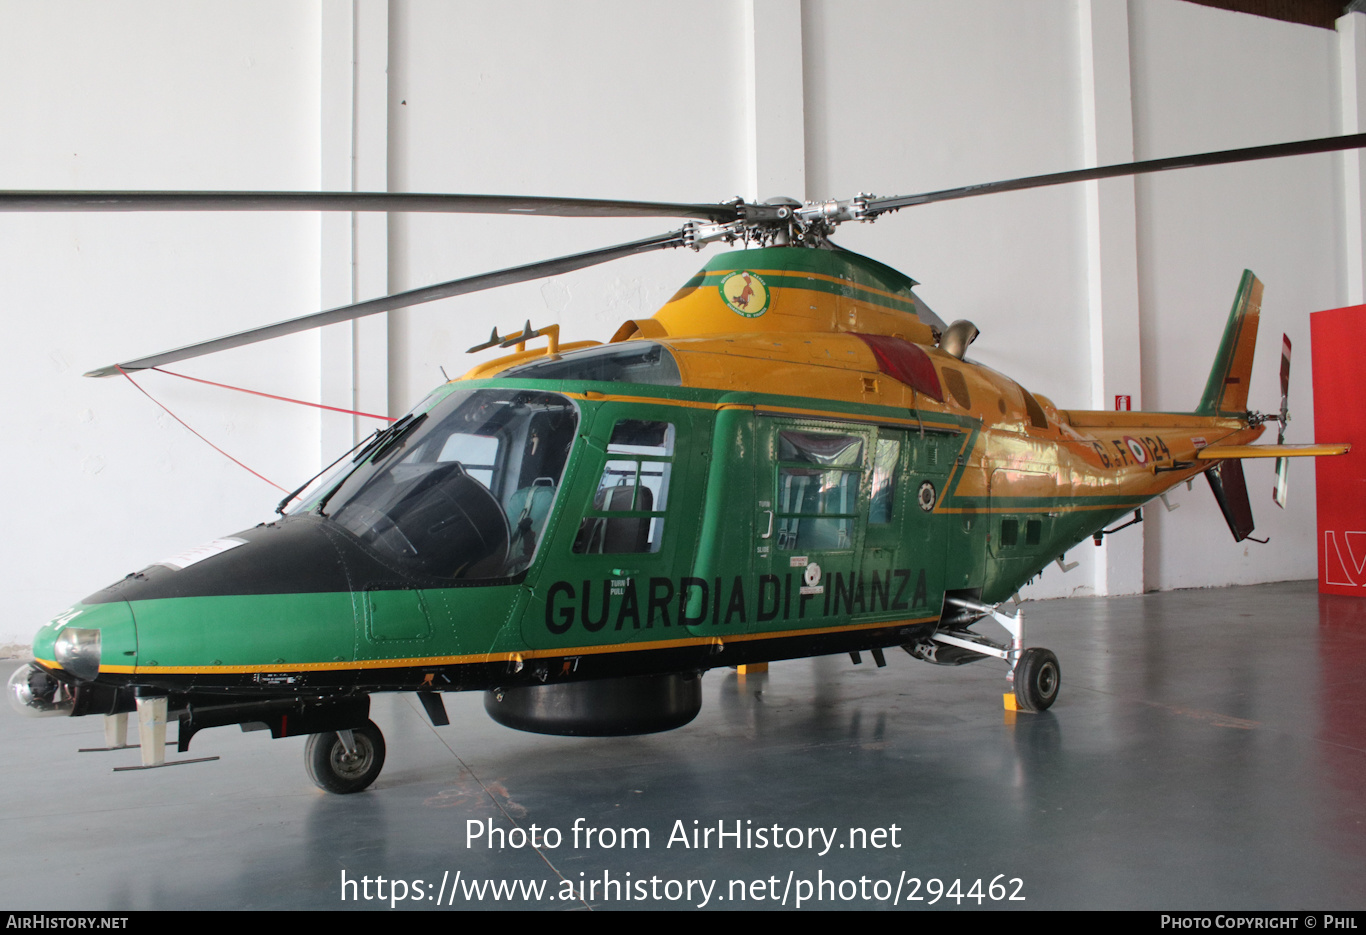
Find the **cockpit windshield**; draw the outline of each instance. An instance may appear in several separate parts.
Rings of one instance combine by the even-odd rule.
[[[517,389],[454,390],[424,415],[396,425],[372,447],[376,453],[314,507],[386,558],[414,574],[453,579],[495,579],[517,574],[530,564],[558,489],[576,432],[578,412],[568,399],[557,394]]]

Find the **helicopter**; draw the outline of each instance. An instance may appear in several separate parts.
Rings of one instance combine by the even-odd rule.
[[[1203,395],[1187,413],[1067,410],[967,356],[978,329],[965,319],[946,324],[918,298],[910,277],[831,241],[836,228],[921,204],[1049,185],[1366,146],[1361,134],[1065,172],[907,196],[685,204],[512,196],[297,192],[0,192],[0,210],[335,210],[687,218],[685,226],[658,236],[386,296],[90,371],[89,377],[119,376],[340,321],[567,272],[650,251],[727,243],[651,317],[628,319],[606,340],[561,340],[558,325],[522,327],[469,349],[512,351],[447,382],[278,505],[278,518],[146,567],[72,605],[37,631],[32,660],[9,680],[11,704],[30,715],[104,716],[108,749],[127,748],[127,715],[136,713],[141,769],[165,766],[166,726],[175,720],[182,754],[200,729],[227,726],[307,738],[308,775],[326,792],[355,793],[372,785],[385,763],[385,738],[368,716],[371,693],[414,692],[433,725],[449,724],[442,693],[483,690],[487,714],[509,728],[569,736],[631,735],[680,728],[698,715],[705,671],[816,655],[870,653],[880,667],[890,647],[932,664],[1005,663],[1008,708],[1034,713],[1051,707],[1061,689],[1061,663],[1049,649],[1027,645],[1017,590],[1074,546],[1141,521],[1143,504],[1204,473],[1237,542],[1254,532],[1241,459],[1274,456],[1282,505],[1289,457],[1343,454],[1347,445],[1285,445],[1290,349],[1282,356],[1280,412],[1250,412],[1248,392],[1263,286],[1250,271],[1240,281]],[[1276,445],[1253,445],[1271,420],[1281,425]],[[979,631],[993,621],[1005,637]]]

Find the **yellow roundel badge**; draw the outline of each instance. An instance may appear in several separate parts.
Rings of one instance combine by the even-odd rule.
[[[729,308],[740,315],[749,318],[759,317],[768,309],[770,294],[767,286],[759,276],[751,271],[737,271],[724,278],[719,287],[720,294]]]

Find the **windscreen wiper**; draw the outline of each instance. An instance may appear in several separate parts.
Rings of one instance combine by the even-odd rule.
[[[410,413],[397,421],[385,431],[379,434],[372,445],[362,449],[352,460],[358,462],[368,456],[375,462],[428,418],[427,412],[416,416]]]
[[[310,478],[297,488],[285,496],[275,508],[275,512],[282,516],[288,504],[295,499],[311,484],[338,464],[345,458],[363,446],[371,442],[383,430],[377,429],[372,433]]]

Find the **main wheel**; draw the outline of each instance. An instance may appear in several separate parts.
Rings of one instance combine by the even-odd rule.
[[[309,778],[323,790],[338,794],[356,793],[366,788],[378,777],[384,763],[386,750],[382,734],[373,721],[367,721],[365,726],[352,731],[355,753],[348,753],[337,732],[316,733],[310,736],[305,749],[305,761]]]
[[[1056,655],[1047,649],[1032,647],[1025,650],[1018,660],[1014,675],[1014,690],[1019,709],[1030,712],[1039,712],[1047,709],[1055,702],[1060,686],[1060,667]]]

